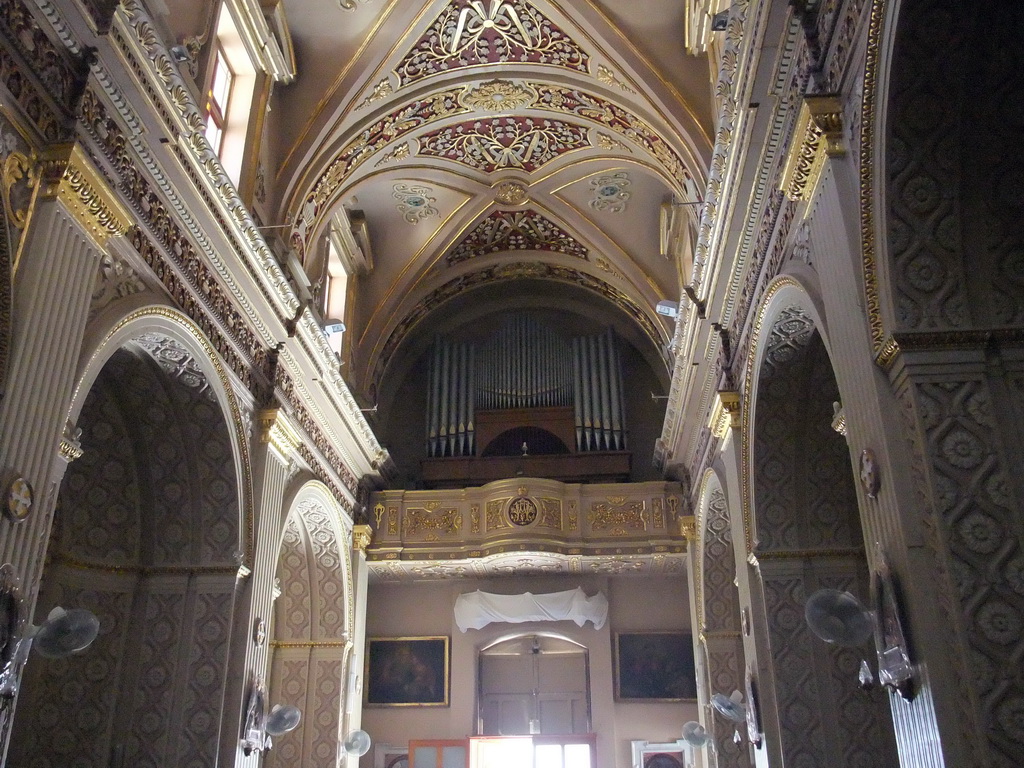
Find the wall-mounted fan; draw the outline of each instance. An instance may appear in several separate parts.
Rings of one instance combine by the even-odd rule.
[[[688,721],[683,725],[682,732],[682,738],[691,746],[695,748],[700,748],[704,746],[708,743],[710,736],[704,726],[695,721]]]
[[[348,755],[359,756],[365,755],[369,750],[372,742],[371,738],[367,732],[362,730],[355,730],[348,733],[343,742],[343,748]]]
[[[268,736],[281,736],[295,729],[298,725],[301,719],[301,712],[296,706],[276,704],[273,708],[270,713],[266,718],[265,725],[265,730]]]
[[[812,632],[818,637],[826,642],[846,647],[860,646],[871,637],[873,632],[873,618],[871,612],[851,593],[835,589],[825,588],[817,591],[811,595],[805,606],[805,619]]]
[[[37,628],[30,628],[28,634],[33,638],[32,647],[42,656],[48,658],[61,658],[83,651],[94,641],[98,634],[100,626],[98,618],[90,611],[80,608],[65,609],[59,606],[51,610],[43,624]]]
[[[728,697],[719,693],[713,694],[711,698],[711,703],[713,707],[717,712],[730,721],[736,723],[744,722],[746,717],[742,694],[737,689]]]

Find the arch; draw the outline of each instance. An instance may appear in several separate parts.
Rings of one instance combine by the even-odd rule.
[[[480,728],[479,736],[524,736],[533,733],[569,735],[590,733],[591,727],[591,705],[589,649],[583,644],[557,632],[541,631],[524,631],[505,634],[479,647],[476,654],[477,674],[477,722]]]
[[[106,327],[89,327],[83,347],[76,384],[68,414],[68,424],[76,424],[85,400],[101,370],[112,355],[137,337],[152,335],[166,338],[182,348],[197,370],[192,372],[203,376],[229,426],[239,505],[239,548],[246,564],[251,565],[255,533],[252,503],[251,465],[246,427],[240,404],[227,370],[216,351],[199,327],[188,317],[176,309],[165,305],[148,305],[136,309],[114,320]]]
[[[695,587],[700,638],[705,662],[706,694],[721,693],[728,695],[734,690],[742,690],[744,686],[745,659],[742,640],[739,598],[736,585],[736,560],[732,537],[732,520],[722,481],[713,469],[707,469],[703,478],[697,507],[698,543],[698,563],[695,569],[699,582]],[[708,753],[716,768],[742,768],[750,765],[748,751],[733,741],[733,728],[715,716],[707,721],[717,749]]]
[[[867,598],[869,578],[849,448],[832,426],[833,402],[841,399],[820,322],[808,295],[792,278],[783,278],[770,285],[755,328],[757,333],[745,388],[744,463],[748,481],[744,512],[748,545],[757,565],[752,608],[755,620],[766,628],[754,638],[767,721],[766,736],[770,758],[797,763],[862,762],[866,764],[894,764],[897,758],[887,697],[877,690],[868,696],[857,685],[858,652],[827,645],[812,636],[802,617],[807,597],[822,586],[843,589]]]
[[[349,550],[350,532],[346,530],[341,508],[325,485],[313,480],[300,487],[287,507],[288,511],[282,531],[277,562],[277,577],[280,590],[274,609],[270,689],[272,704],[294,704],[304,713],[298,729],[275,740],[274,750],[266,757],[268,767],[308,763],[333,764],[338,761],[346,708],[346,684],[354,624],[352,572]]]
[[[85,363],[71,411],[82,432],[83,455],[68,468],[60,488],[36,614],[43,615],[55,604],[87,606],[101,618],[101,633],[87,655],[29,668],[12,739],[12,762],[39,765],[106,765],[123,762],[144,766],[202,766],[218,762],[238,572],[242,559],[241,500],[246,483],[239,475],[237,418],[230,428],[223,405],[230,394],[218,385],[217,364],[177,313],[151,309],[125,318],[108,333]],[[145,316],[155,311],[164,323]]]

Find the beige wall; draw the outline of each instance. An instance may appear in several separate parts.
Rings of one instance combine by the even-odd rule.
[[[499,582],[469,579],[457,582],[428,582],[412,584],[374,584],[368,590],[367,637],[446,635],[451,636],[451,707],[366,708],[361,723],[377,744],[404,744],[415,738],[463,738],[473,734],[475,725],[475,675],[477,650],[499,638],[525,632],[551,632],[571,639],[589,648],[593,729],[598,735],[598,758],[601,768],[624,767],[630,764],[630,740],[673,741],[679,737],[683,722],[697,717],[696,703],[615,703],[613,679],[613,649],[615,633],[650,630],[689,630],[690,614],[685,575],[655,578],[607,577],[552,577],[512,578]],[[458,594],[478,589],[509,594],[525,592],[541,593],[572,589],[580,586],[590,595],[602,590],[611,604],[608,624],[596,631],[589,622],[582,628],[569,621],[515,624],[500,623],[462,633],[454,623],[453,607]],[[372,765],[372,752],[363,759],[363,766]]]

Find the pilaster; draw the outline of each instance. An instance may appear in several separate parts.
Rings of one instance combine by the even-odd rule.
[[[259,753],[254,752],[247,757],[242,752],[239,730],[250,682],[255,677],[269,684],[269,635],[274,609],[276,570],[285,512],[284,501],[287,488],[296,467],[299,440],[296,432],[281,408],[271,407],[258,412],[258,442],[252,452],[256,537],[251,573],[247,574],[236,614],[237,639],[233,649],[237,663],[232,665],[232,673],[241,684],[233,706],[227,707],[225,713],[225,732],[222,743],[222,753],[226,759],[226,764],[254,768],[260,764]]]
[[[371,526],[359,523],[353,527],[352,563],[353,575],[354,626],[353,647],[349,660],[348,675],[345,698],[345,707],[342,739],[348,732],[359,728],[361,724],[362,688],[364,682],[362,678],[362,670],[364,669],[368,580],[367,550],[372,540],[373,530]],[[354,768],[359,764],[359,759],[349,756],[345,758],[348,765]]]

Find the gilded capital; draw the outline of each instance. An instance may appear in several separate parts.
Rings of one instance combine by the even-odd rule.
[[[717,396],[712,408],[708,426],[712,433],[719,439],[724,438],[730,428],[739,428],[741,423],[741,397],[739,392],[727,390],[717,392]]]
[[[299,435],[291,425],[281,408],[268,408],[259,412],[260,430],[260,439],[262,443],[271,445],[275,449],[284,457],[289,457],[298,447],[300,443]]]
[[[43,195],[60,201],[99,247],[104,248],[109,238],[126,234],[133,220],[129,211],[117,198],[105,179],[96,168],[79,144],[63,144],[48,148],[40,158],[39,164]]]
[[[697,538],[696,518],[693,516],[683,516],[679,518],[680,524],[680,531],[684,538],[689,542],[695,542]]]
[[[372,540],[373,530],[371,526],[366,524],[357,524],[353,526],[353,546],[356,550],[365,552]]]
[[[780,187],[791,200],[798,201],[810,200],[820,178],[827,157],[844,156],[842,109],[839,100],[833,96],[807,96],[802,104],[786,159]]]

